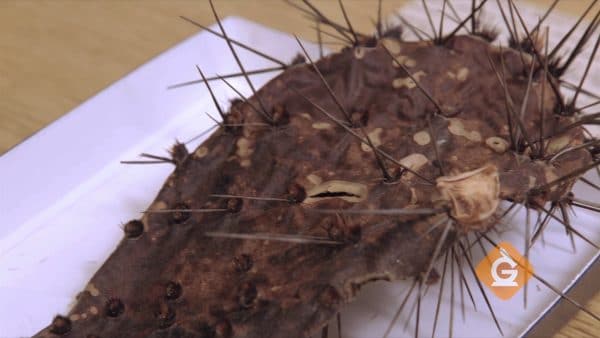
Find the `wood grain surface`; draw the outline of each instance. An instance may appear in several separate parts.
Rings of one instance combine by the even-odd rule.
[[[51,1],[30,1],[0,0],[0,154],[47,125],[148,60],[199,30],[177,17],[184,15],[208,25],[214,22],[208,4],[201,1],[118,0],[98,1],[55,0]],[[296,34],[307,39],[314,39],[314,32],[298,12],[280,0],[238,1],[217,1],[216,5],[221,16],[235,15],[247,18],[278,30]],[[600,337],[600,324],[588,315],[580,311],[555,333],[555,337]],[[376,17],[376,0],[346,0],[344,3],[355,28],[364,32],[373,31],[371,20]],[[564,0],[559,3],[557,10],[574,15],[581,12],[590,1],[576,0]],[[343,19],[336,1],[313,1],[325,14],[339,21]],[[404,0],[384,0],[383,13],[388,13],[404,4]],[[600,292],[587,302],[587,307],[600,314]],[[528,2],[547,6],[551,0],[529,0]]]

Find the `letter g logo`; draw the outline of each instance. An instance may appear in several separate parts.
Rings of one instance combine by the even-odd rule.
[[[500,242],[498,246],[490,250],[487,255],[479,263],[476,269],[476,273],[479,280],[485,285],[500,299],[507,300],[513,297],[525,284],[532,276],[533,270],[530,264],[525,258],[521,256],[517,249],[507,242]]]
[[[514,269],[518,264],[512,260],[504,249],[500,247],[500,252],[502,256],[496,259],[493,263],[491,267],[491,274],[494,281],[491,286],[498,287],[509,287],[518,286],[518,284],[515,280],[518,274],[518,270]],[[501,264],[505,263],[509,265],[511,269],[504,269],[500,270],[500,273],[507,277],[502,277],[498,274],[498,270]]]

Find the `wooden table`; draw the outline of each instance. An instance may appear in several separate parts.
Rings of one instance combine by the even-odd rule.
[[[0,5],[0,154],[69,111],[154,56],[197,32],[197,28],[179,19],[178,15],[186,15],[208,25],[214,21],[206,3],[194,1],[97,1],[77,1],[67,0],[45,1],[27,1],[1,0]],[[218,1],[216,5],[221,16],[238,15],[280,30],[296,34],[314,40],[314,32],[297,12],[280,1],[271,0],[253,1]],[[345,4],[356,30],[367,32],[372,30],[370,19],[376,17],[376,0],[346,0]],[[600,336],[600,324],[581,311],[557,333],[556,337],[577,336]],[[343,18],[335,1],[313,1],[325,14],[341,22]],[[571,0],[561,2],[556,10],[574,14],[581,13],[587,1]],[[404,0],[384,0],[382,13],[388,13],[404,4]],[[596,313],[600,313],[600,292],[586,305]],[[529,0],[547,6],[551,0]]]

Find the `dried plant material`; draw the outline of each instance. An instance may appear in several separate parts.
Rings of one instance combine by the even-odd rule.
[[[484,167],[471,171],[452,176],[444,176],[437,178],[437,187],[441,192],[442,196],[451,202],[451,215],[460,224],[468,226],[470,224],[483,222],[495,213],[498,207],[500,201],[499,197],[500,185],[498,171],[495,166],[489,165]]]
[[[422,41],[403,41],[400,27],[384,31],[379,21],[375,36],[355,32],[341,2],[345,25],[333,23],[308,1],[299,10],[334,31],[334,35],[349,46],[314,62],[306,52],[289,65],[279,63],[284,71],[260,89],[254,88],[226,32],[213,32],[226,40],[253,95],[234,101],[227,112],[214,100],[224,122],[210,138],[191,153],[181,143],[172,148],[172,159],[145,154],[152,160],[171,163],[176,167],[140,223],[131,223],[122,242],[82,292],[67,317],[59,316],[37,336],[46,337],[67,334],[78,337],[307,337],[320,331],[345,303],[351,302],[364,284],[377,280],[414,279],[421,296],[423,283],[434,284],[441,276],[431,267],[438,258],[472,266],[462,242],[468,234],[491,230],[503,216],[498,216],[500,199],[542,211],[546,204],[563,205],[576,179],[599,163],[597,147],[580,147],[589,141],[582,128],[587,121],[577,118],[558,90],[549,95],[570,61],[562,63],[539,51],[539,41],[531,44],[531,50],[495,47],[489,40],[495,35],[478,27],[474,18],[486,1],[478,3],[453,32],[432,29],[433,36],[415,31]],[[456,35],[471,20],[471,34]],[[198,69],[211,94],[209,79]],[[255,53],[250,46],[240,46]]]
[[[310,204],[329,198],[339,198],[347,202],[356,203],[360,202],[366,199],[368,194],[367,186],[365,184],[336,180],[335,180],[325,182],[314,187],[307,191],[307,197],[303,203]]]
[[[502,138],[494,136],[486,139],[486,144],[492,149],[496,152],[501,154],[507,151],[509,147],[509,145],[507,141]]]

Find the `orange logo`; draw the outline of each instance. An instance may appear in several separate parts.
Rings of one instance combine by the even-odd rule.
[[[532,276],[533,268],[529,262],[508,242],[501,242],[484,257],[478,265],[476,269],[476,273],[479,279],[498,297],[503,300],[507,300],[513,297],[528,281]]]

